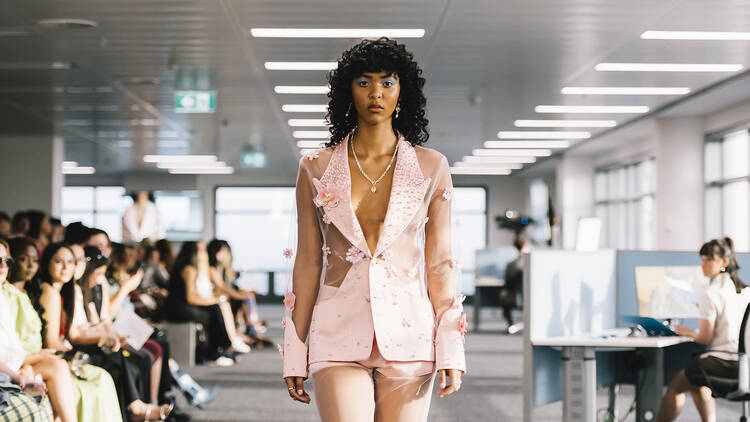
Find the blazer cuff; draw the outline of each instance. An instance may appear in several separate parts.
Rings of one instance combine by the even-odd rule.
[[[300,340],[297,334],[294,323],[290,317],[284,317],[282,324],[284,327],[284,347],[280,350],[283,360],[283,377],[297,376],[307,378],[308,374],[308,346]]]
[[[464,347],[464,335],[466,331],[466,316],[462,313],[462,309],[458,307],[451,307],[443,313],[437,327],[435,341],[435,348],[436,370],[447,369],[454,369],[459,370],[465,373],[466,369]]]

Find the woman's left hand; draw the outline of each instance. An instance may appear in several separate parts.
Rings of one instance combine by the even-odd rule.
[[[674,327],[674,331],[680,336],[685,337],[689,337],[693,338],[695,335],[695,331],[692,329],[682,326],[678,326],[680,325]]]
[[[447,396],[460,390],[462,373],[460,370],[454,369],[442,369],[438,371],[438,375],[441,389],[438,392],[438,394],[441,398]],[[450,382],[449,384],[446,378],[450,378]]]

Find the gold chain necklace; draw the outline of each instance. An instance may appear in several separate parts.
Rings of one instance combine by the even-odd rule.
[[[384,177],[387,173],[391,167],[394,161],[398,151],[399,146],[398,139],[394,152],[388,165],[382,174],[377,179],[373,181],[365,172],[362,167],[356,153],[354,146],[354,130],[351,136],[351,142],[350,142],[353,155],[358,168],[362,175],[370,182],[371,186],[370,190],[373,194],[377,191],[376,184],[380,182]]]

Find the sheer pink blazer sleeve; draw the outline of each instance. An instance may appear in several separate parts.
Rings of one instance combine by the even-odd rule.
[[[465,372],[464,349],[465,318],[462,312],[462,296],[457,294],[456,275],[458,267],[451,250],[451,219],[452,185],[447,159],[434,150],[412,146],[401,137],[395,165],[390,199],[382,230],[374,254],[369,249],[351,205],[350,191],[351,185],[347,153],[347,138],[335,147],[317,151],[301,159],[297,181],[297,250],[287,250],[289,257],[295,254],[292,287],[285,297],[287,315],[284,319],[285,339],[282,354],[284,361],[284,376],[307,376],[307,364],[322,361],[359,361],[369,358],[374,338],[384,359],[394,361],[435,361],[437,369],[457,369]]]

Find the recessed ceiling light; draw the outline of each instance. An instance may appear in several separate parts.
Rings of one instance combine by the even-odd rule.
[[[745,41],[750,40],[750,32],[722,32],[700,31],[665,31],[649,30],[641,34],[641,39],[683,40],[738,40]]]
[[[569,132],[561,131],[499,131],[497,135],[498,139],[587,139],[591,136],[590,132],[582,131],[567,131]]]
[[[96,171],[94,167],[88,166],[81,167],[62,167],[62,173],[67,175],[72,174],[76,174],[83,175],[94,174]]]
[[[163,169],[200,169],[225,168],[227,167],[225,162],[221,161],[217,161],[213,162],[167,162],[157,163],[156,167]]]
[[[328,131],[293,131],[293,138],[301,138],[322,139],[327,139],[332,134]]]
[[[514,126],[519,127],[614,127],[618,123],[614,120],[557,120],[550,119],[546,120],[514,120]]]
[[[547,149],[475,149],[471,152],[474,156],[515,157],[546,157],[551,155],[551,150]]]
[[[275,93],[280,94],[327,94],[331,89],[327,86],[275,86],[274,89]]]
[[[485,168],[500,169],[517,170],[522,168],[524,164],[518,163],[505,163],[471,162],[456,162],[453,167],[476,168]]]
[[[646,113],[650,110],[648,106],[573,106],[551,105],[539,105],[535,107],[535,112],[540,113],[584,113],[607,114],[639,114]]]
[[[96,27],[98,25],[94,20],[63,18],[54,18],[50,19],[42,19],[36,22],[38,26],[48,29],[88,29]]]
[[[250,32],[253,37],[280,38],[377,38],[381,37],[398,38],[423,38],[425,34],[425,29],[382,29],[352,28],[350,29],[338,28],[252,28]]]
[[[464,175],[510,175],[512,171],[509,169],[483,168],[459,167],[450,167],[451,174]]]
[[[328,122],[324,119],[288,119],[288,125],[292,127],[324,127],[328,126]]]
[[[331,70],[337,68],[337,62],[266,62],[264,65],[266,70]]]
[[[184,168],[176,169],[174,168],[167,171],[171,174],[234,174],[234,168],[230,167],[224,167],[222,168]]]
[[[540,148],[551,149],[568,148],[571,144],[567,141],[506,141],[488,141],[484,142],[483,147],[492,149],[493,148],[509,149],[516,148]]]
[[[298,140],[296,143],[297,147],[303,149],[318,149],[324,146],[324,141],[318,140]]]
[[[595,70],[600,71],[641,71],[664,72],[736,72],[743,68],[743,64],[697,64],[675,63],[600,63],[595,66]]]
[[[198,162],[215,162],[219,158],[215,155],[144,155],[143,161],[149,163],[161,163]]]
[[[282,111],[287,112],[315,112],[315,113],[328,111],[328,104],[283,104],[282,107]]]
[[[76,67],[75,63],[71,62],[4,62],[0,62],[0,70],[68,70]]]
[[[536,162],[536,157],[508,157],[486,156],[464,156],[461,161],[468,162],[474,162],[478,163],[482,162],[487,163],[520,163],[527,164]]]
[[[690,93],[690,88],[684,87],[565,87],[561,89],[561,93],[565,95],[646,95],[684,95]]]

